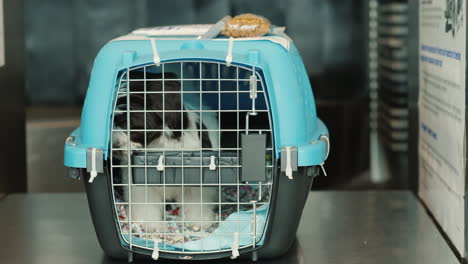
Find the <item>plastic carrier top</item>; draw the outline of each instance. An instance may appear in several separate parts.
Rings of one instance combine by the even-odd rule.
[[[104,160],[107,160],[111,135],[112,113],[118,88],[118,73],[132,67],[168,62],[187,61],[206,61],[219,62],[253,68],[262,72],[268,96],[273,126],[273,133],[276,157],[280,157],[282,147],[297,147],[297,166],[311,166],[323,164],[329,153],[328,130],[321,120],[317,118],[315,102],[307,73],[299,53],[289,37],[284,32],[284,28],[275,27],[270,33],[262,37],[244,38],[229,38],[222,36],[211,39],[201,39],[199,36],[208,30],[212,25],[188,25],[138,29],[129,34],[110,41],[100,51],[95,60],[81,118],[81,126],[74,131],[66,141],[64,162],[67,167],[87,168],[86,152],[91,148],[103,149]]]

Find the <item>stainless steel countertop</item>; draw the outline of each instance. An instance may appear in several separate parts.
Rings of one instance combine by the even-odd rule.
[[[312,192],[309,197],[297,236],[297,242],[287,255],[279,259],[257,262],[281,264],[310,263],[318,264],[325,263],[378,263],[382,264],[409,263],[437,263],[459,263],[423,208],[412,193],[402,191],[356,192],[333,192]],[[87,206],[85,195],[81,193],[72,194],[40,194],[10,195],[0,201],[0,225],[3,237],[0,241],[0,263],[43,264],[58,264],[127,263],[114,261],[106,258],[99,246],[95,236]],[[177,263],[161,261],[157,263]],[[243,263],[238,261],[231,263]]]

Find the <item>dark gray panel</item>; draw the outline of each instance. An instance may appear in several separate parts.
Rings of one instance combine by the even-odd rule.
[[[266,163],[265,151],[266,147],[266,135],[252,134],[242,134],[241,138],[242,150],[242,168],[241,181],[248,182],[258,182],[265,181],[266,179],[265,169]]]
[[[3,83],[0,86],[0,128],[0,164],[0,193],[17,192],[26,192],[25,146],[25,124],[24,101],[24,53],[23,2],[15,0],[4,0],[4,14],[5,46],[5,58],[6,62],[5,66],[0,67],[0,81]]]
[[[135,152],[132,156],[132,165],[142,166],[147,165],[153,166],[149,168],[137,167],[132,168],[133,183],[140,184],[183,184],[198,184],[202,183],[207,184],[219,183],[228,184],[237,184],[237,170],[234,166],[239,164],[236,151],[228,152],[222,152],[222,156],[219,158],[219,152],[215,151],[204,151],[200,159],[200,152],[192,152],[184,151],[184,160],[180,152],[153,152],[149,153],[141,152]],[[214,170],[207,167],[202,169],[195,167],[182,169],[168,166],[180,166],[183,164],[198,164],[206,166],[211,165],[212,157],[215,165]],[[166,168],[162,171],[158,171],[156,167],[159,163],[159,158],[163,155]],[[222,176],[219,180],[219,173],[221,166],[227,166],[222,169]],[[230,165],[232,168],[225,168]]]

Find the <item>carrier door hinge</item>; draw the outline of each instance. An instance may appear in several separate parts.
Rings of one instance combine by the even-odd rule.
[[[298,168],[298,152],[297,147],[288,146],[286,147],[282,147],[281,150],[281,171],[284,172],[289,179],[293,179],[293,172],[296,172]]]
[[[88,148],[87,151],[87,155],[86,159],[87,163],[87,172],[90,173],[89,183],[92,183],[99,173],[103,173],[103,166],[104,160],[103,155],[103,151],[102,149],[92,148]]]

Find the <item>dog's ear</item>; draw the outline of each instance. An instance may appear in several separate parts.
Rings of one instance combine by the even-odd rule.
[[[182,126],[182,118],[184,118],[184,128],[188,127],[188,119],[186,113],[182,113],[183,105],[181,94],[181,86],[179,81],[175,80],[178,76],[173,73],[164,73],[164,85],[161,73],[152,73],[146,72],[146,79],[151,81],[146,81],[146,87],[144,87],[144,82],[136,82],[137,91],[147,90],[146,99],[143,94],[132,94],[131,99],[135,99],[139,99],[135,107],[131,106],[131,109],[138,107],[138,110],[144,110],[144,100],[146,100],[146,109],[150,111],[147,115],[146,124],[146,129],[164,129],[162,125],[164,123],[167,128],[174,130],[173,133],[174,137],[180,138]],[[132,114],[132,118],[135,118],[139,120],[131,120],[131,122],[144,122],[143,113],[140,119],[138,114]],[[143,79],[144,76],[136,76],[144,74],[141,72],[130,76]]]
[[[183,109],[183,103],[181,100],[181,87],[179,81],[164,81],[164,110],[165,114],[164,119],[166,126],[172,129],[181,129],[181,119],[183,115],[182,111]]]
[[[162,112],[159,111],[155,113],[158,114],[160,119],[164,121],[165,126],[170,129],[176,131],[172,131],[173,136],[176,138],[180,138],[181,134],[180,130],[188,127],[188,122],[187,114],[182,111],[184,108],[182,100],[181,91],[181,86],[179,81],[173,80],[165,80],[168,79],[174,79],[178,77],[172,73],[165,73],[164,78],[164,87],[162,87],[162,82],[153,82],[151,89],[153,91],[164,91],[164,93],[154,93],[151,101],[156,105],[151,106],[154,109],[164,110],[164,118]],[[162,107],[164,101],[164,108]],[[183,118],[183,124],[181,123]]]

